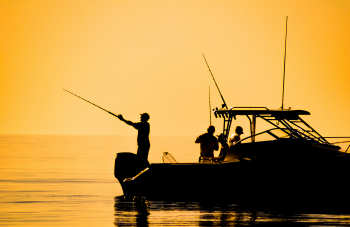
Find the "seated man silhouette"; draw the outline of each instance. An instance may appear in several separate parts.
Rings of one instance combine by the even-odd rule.
[[[230,138],[229,139],[229,144],[230,148],[232,146],[241,140],[240,135],[243,134],[243,128],[241,126],[237,126],[235,130],[235,134],[232,134]]]
[[[242,133],[243,135],[243,129],[241,126],[237,126],[235,130],[235,134],[232,134],[229,139],[229,148],[232,158],[232,154],[234,154],[235,158],[241,161],[244,161],[246,157],[247,158],[248,158],[247,153],[240,149],[237,150],[236,147],[234,147],[235,144],[239,144],[241,139],[240,136]]]
[[[211,125],[211,126],[208,127],[207,132],[198,136],[195,142],[196,143],[200,143],[200,156],[199,161],[209,157],[210,158],[214,157],[214,150],[218,150],[219,148],[218,142],[217,138],[213,135],[215,131],[215,127]]]

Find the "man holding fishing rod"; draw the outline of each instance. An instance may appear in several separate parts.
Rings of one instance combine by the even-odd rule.
[[[147,113],[143,113],[140,118],[140,122],[136,122],[136,123],[126,120],[125,120],[121,114],[117,115],[118,118],[122,121],[138,130],[137,142],[138,146],[137,155],[137,164],[141,171],[149,165],[148,161],[148,157],[150,146],[149,135],[150,129],[150,125],[147,121],[149,120],[149,114]]]
[[[138,145],[137,156],[137,164],[139,169],[142,170],[148,166],[149,165],[148,160],[148,155],[150,147],[149,135],[150,129],[150,124],[147,122],[150,118],[148,113],[139,114],[141,115],[141,117],[140,122],[135,123],[124,119],[122,115],[121,114],[117,115],[91,102],[65,89],[62,89],[65,91],[91,104],[114,116],[119,118],[120,120],[125,122],[127,124],[132,126],[136,129],[138,130],[138,134],[137,141]]]

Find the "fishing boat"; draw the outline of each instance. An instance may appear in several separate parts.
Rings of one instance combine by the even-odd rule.
[[[309,111],[284,109],[273,110],[259,107],[234,107],[229,109],[225,107],[221,109],[216,108],[214,112],[215,118],[223,118],[223,131],[219,138],[221,145],[221,157],[205,160],[195,163],[179,163],[168,153],[163,153],[163,163],[152,163],[145,169],[139,172],[136,163],[136,155],[132,153],[118,153],[116,157],[114,174],[120,183],[125,196],[131,197],[136,196],[142,196],[160,198],[196,198],[203,199],[208,198],[259,199],[277,200],[282,199],[307,199],[311,200],[326,199],[345,199],[343,191],[347,189],[347,172],[350,167],[350,158],[347,154],[349,147],[343,149],[335,144],[329,142],[327,137],[322,136],[300,117],[304,115],[310,115]],[[229,148],[227,142],[232,122],[237,116],[246,116],[250,124],[250,135]],[[256,133],[256,124],[258,118],[270,124],[270,129]],[[350,138],[342,137],[338,139]]]
[[[278,109],[269,109],[265,107],[234,107],[228,108],[211,71],[208,63],[203,54],[207,66],[223,101],[222,107],[214,109],[215,118],[223,118],[223,132],[218,137],[221,147],[220,157],[205,159],[196,163],[179,163],[168,153],[163,153],[163,163],[152,163],[140,172],[136,164],[136,155],[132,153],[118,153],[116,157],[114,174],[120,183],[125,197],[143,196],[163,199],[167,198],[176,199],[186,198],[193,199],[222,199],[280,201],[317,201],[334,202],[345,201],[350,202],[350,197],[346,192],[348,184],[347,180],[350,167],[350,157],[347,152],[350,146],[344,149],[336,145],[349,143],[350,141],[330,142],[329,139],[345,139],[350,137],[323,137],[312,127],[301,118],[305,115],[310,115],[309,111],[287,109],[283,107],[286,50],[285,52],[284,63],[282,106]],[[230,132],[232,121],[238,116],[246,116],[250,126],[250,135],[229,147],[227,141]],[[261,132],[256,132],[257,119],[267,122],[271,128]],[[288,17],[286,17],[286,25],[285,48],[287,39],[287,25]]]

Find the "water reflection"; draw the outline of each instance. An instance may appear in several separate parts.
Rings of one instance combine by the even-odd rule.
[[[115,203],[114,207],[115,213],[115,220],[114,225],[117,226],[125,226],[132,225],[141,226],[149,226],[148,216],[150,215],[149,207],[149,203],[145,198],[141,197],[136,197],[132,200],[127,200],[122,196],[117,196],[119,197],[115,197]]]
[[[156,201],[139,198],[129,201],[126,200],[122,197],[115,197],[115,203],[114,207],[115,213],[115,226],[213,226],[263,226],[267,225],[282,226],[316,226],[328,225],[337,226],[344,226],[350,224],[350,208],[346,205],[329,205],[325,206],[317,205],[295,204],[243,204],[218,201]]]
[[[135,225],[138,226],[160,225],[175,226],[215,226],[248,225],[254,225],[257,216],[255,212],[246,211],[244,206],[233,204],[212,202],[172,201],[148,201],[143,198],[137,198],[131,201],[126,200],[122,197],[115,197],[115,203],[114,207],[115,211],[115,226]]]

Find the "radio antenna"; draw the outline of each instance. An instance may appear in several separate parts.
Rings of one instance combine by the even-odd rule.
[[[284,92],[285,78],[285,74],[286,58],[286,52],[287,36],[287,31],[288,15],[286,18],[286,26],[285,41],[285,46],[284,61],[284,65],[283,78],[283,82],[282,97],[282,104],[281,108],[283,111],[284,105]]]
[[[223,103],[222,108],[226,107],[227,108],[226,102],[225,101],[220,91],[218,86],[212,73],[205,57],[203,53],[202,54],[203,56],[208,68],[211,75],[218,90],[223,101]]]

